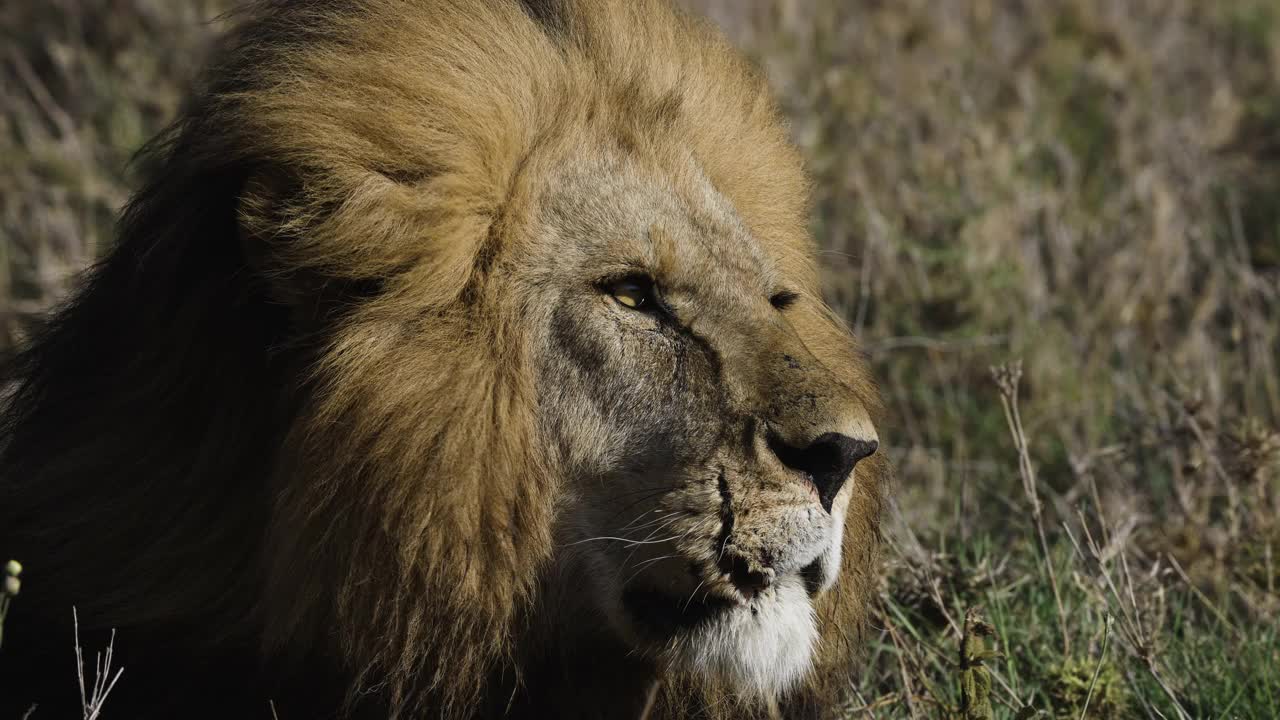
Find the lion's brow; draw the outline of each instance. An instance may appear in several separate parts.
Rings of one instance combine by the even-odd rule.
[[[735,270],[740,273],[758,278],[765,289],[771,287],[775,282],[776,267],[765,259],[758,245],[753,242],[744,243],[741,253],[723,253],[714,241],[703,238],[700,244],[715,265]],[[652,224],[646,234],[652,246],[657,265],[654,270],[660,278],[674,278],[681,265],[675,237],[662,224]],[[693,221],[694,236],[719,234],[719,229],[713,227],[711,221],[704,218]]]
[[[660,277],[672,277],[678,268],[678,257],[674,239],[666,229],[659,225],[655,224],[648,229],[647,236],[652,245],[657,264],[655,270]]]

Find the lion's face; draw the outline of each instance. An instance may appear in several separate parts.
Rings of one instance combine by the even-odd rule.
[[[877,450],[877,433],[851,381],[834,373],[812,349],[830,340],[810,333],[823,306],[801,284],[766,240],[752,235],[730,201],[713,187],[691,158],[663,168],[628,159],[570,163],[554,181],[526,231],[532,238],[515,272],[536,309],[534,352],[540,387],[540,420],[567,478],[568,510],[556,561],[569,576],[589,578],[589,604],[631,647],[677,669],[723,678],[745,690],[771,695],[788,687],[809,669],[817,640],[814,599],[833,585],[840,567],[843,524],[858,476],[855,464]]]

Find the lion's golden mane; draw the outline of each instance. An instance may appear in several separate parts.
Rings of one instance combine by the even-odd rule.
[[[194,716],[193,705],[264,708],[270,696],[295,719],[286,702],[300,677],[327,673],[346,700],[392,714],[464,714],[506,705],[518,685],[541,570],[552,553],[558,481],[541,460],[521,327],[485,293],[494,246],[536,198],[517,179],[531,150],[550,135],[611,133],[625,144],[663,139],[692,146],[712,179],[761,238],[793,233],[805,225],[807,185],[762,78],[706,25],[658,0],[272,0],[254,5],[176,124],[150,148],[149,179],[122,215],[118,245],[87,277],[83,287],[9,364],[0,464],[0,550],[25,560],[30,578],[11,618],[0,677],[45,698],[74,693],[62,677],[70,636],[38,634],[67,631],[76,604],[86,645],[114,626],[126,675],[117,691],[119,707],[161,707],[168,691],[179,716]],[[850,654],[872,586],[883,463],[876,457],[861,468],[860,511],[851,510],[841,582],[820,600],[822,654],[808,684],[792,696],[787,714],[806,714],[833,702],[851,670]],[[658,712],[738,715],[747,709],[716,700],[714,687],[672,680]]]

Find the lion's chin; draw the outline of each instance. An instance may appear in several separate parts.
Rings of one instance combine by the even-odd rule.
[[[818,640],[816,614],[802,578],[792,576],[782,578],[766,591],[747,602],[710,595],[700,602],[666,596],[656,591],[628,590],[624,601],[635,624],[641,627],[644,635],[653,640],[662,639],[659,653],[673,668],[728,683],[744,694],[762,697],[777,697],[798,683],[810,669]]]

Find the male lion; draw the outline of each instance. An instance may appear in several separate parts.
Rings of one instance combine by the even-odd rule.
[[[85,647],[102,647],[107,629],[117,627],[116,662],[127,669],[105,709],[114,718],[267,718],[270,699],[284,720],[330,717],[540,717],[821,716],[850,682],[857,631],[873,585],[885,466],[876,451],[875,390],[847,332],[821,300],[801,167],[760,75],[706,25],[659,0],[272,0],[255,5],[172,130],[154,145],[150,178],[122,216],[119,244],[9,368],[0,469],[0,552],[28,567],[0,655],[5,711],[40,704],[33,718],[56,717],[75,694],[70,621],[75,604]]]

